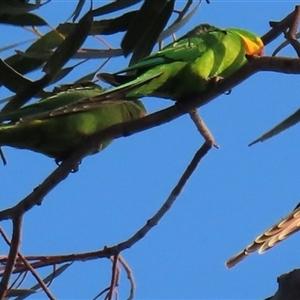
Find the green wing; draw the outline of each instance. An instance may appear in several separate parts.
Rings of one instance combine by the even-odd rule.
[[[227,32],[208,24],[203,24],[196,27],[180,38],[177,41],[173,42],[166,46],[161,50],[147,57],[141,61],[133,65],[112,74],[102,73],[97,76],[101,79],[113,85],[118,85],[123,84],[135,79],[141,74],[152,70],[156,67],[163,66],[161,67],[177,62],[187,63],[192,62],[203,55],[205,51],[223,37]],[[134,75],[118,75],[126,72],[133,72]]]
[[[270,130],[257,139],[250,143],[249,146],[259,142],[262,142],[280,133],[285,130],[294,125],[300,121],[300,109],[280,123]]]
[[[149,56],[140,62],[134,65],[119,71],[116,74],[124,73],[132,71],[148,70],[156,66],[170,63],[178,61],[191,62],[198,58],[212,45],[224,37],[226,31],[210,25],[208,24],[203,24],[198,26],[177,40],[178,41],[173,42],[166,46],[161,50]]]
[[[0,121],[16,121],[28,117],[33,117],[38,115],[42,115],[47,116],[53,111],[60,108],[65,107],[87,98],[95,96],[96,94],[100,94],[104,91],[99,85],[92,83],[88,83],[81,85],[66,85],[59,88],[54,89],[53,94],[33,104],[24,107],[14,111],[2,113],[0,111]]]

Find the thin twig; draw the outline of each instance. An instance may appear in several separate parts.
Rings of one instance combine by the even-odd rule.
[[[27,276],[27,275],[29,272],[30,271],[26,271],[23,273],[18,274],[20,275],[24,274],[23,275],[20,281],[17,286],[14,286],[14,289],[16,289],[20,287],[25,280]]]
[[[134,294],[136,287],[136,286],[132,270],[131,269],[123,257],[120,255],[119,257],[119,261],[121,265],[122,265],[125,270],[130,283],[130,292],[129,296],[127,300],[131,300],[134,299]]]
[[[24,281],[28,272],[29,271],[26,271],[22,273],[19,273],[17,277],[15,279],[10,285],[9,290],[13,288],[16,289],[21,286],[21,285]],[[21,278],[20,282],[19,282],[18,282],[19,280]],[[18,283],[17,285],[17,281]]]
[[[184,8],[180,11],[174,9],[174,12],[179,14],[178,15],[178,16],[174,22],[174,24],[180,22],[184,16],[188,11],[193,2],[193,0],[188,0]]]
[[[162,206],[153,217],[148,220],[146,224],[131,237],[127,240],[118,244],[118,245],[110,247],[106,247],[102,250],[88,253],[79,254],[75,254],[60,256],[50,256],[42,257],[40,262],[30,264],[35,268],[42,267],[47,265],[51,265],[55,263],[61,263],[69,261],[82,260],[86,260],[104,257],[109,257],[117,254],[124,250],[129,248],[146,235],[152,227],[154,227],[164,215],[171,207],[180,193],[182,189],[192,174],[195,170],[198,164],[211,148],[205,142],[201,147],[196,153],[190,163],[174,188],[170,194],[168,198]]]
[[[19,258],[20,259],[15,261],[19,263],[21,261],[26,269],[26,271],[29,270],[33,276],[37,281],[48,297],[49,299],[54,300],[55,298],[51,293],[47,286],[35,270],[21,253],[18,250],[17,258]],[[11,243],[8,238],[3,229],[0,226],[0,233],[3,238],[7,244],[11,247]]]
[[[22,222],[23,216],[21,215],[16,217],[12,220],[13,225],[13,229],[11,243],[10,249],[5,269],[2,278],[0,285],[0,299],[3,299],[6,295],[9,282],[14,266],[18,251],[21,238],[21,234]]]
[[[161,219],[165,214],[172,206],[186,183],[195,170],[201,160],[207,153],[211,148],[205,142],[196,153],[176,185],[165,202],[152,218],[150,218],[144,226],[139,230],[130,238],[126,241],[119,244],[116,247],[106,248],[106,252],[110,249],[113,251],[119,250],[117,251],[120,252],[125,249],[129,248],[139,240],[145,236],[154,226],[156,226]]]
[[[282,34],[283,31],[284,33],[293,21],[295,16],[294,11],[291,13],[282,20],[279,22],[273,22],[275,21],[269,22],[272,29],[268,32],[261,37],[263,38],[261,38],[265,46],[266,45],[270,43]]]
[[[105,300],[112,300],[113,295],[115,288],[117,284],[118,272],[118,260],[119,254],[115,254],[113,257],[112,262],[113,260],[112,270],[111,281],[109,290],[107,296],[106,295]]]
[[[107,48],[111,50],[112,49],[114,49],[107,41],[100,36],[98,35],[94,35],[94,38],[98,40],[104,44]]]
[[[56,299],[52,294],[47,286],[44,282],[40,277],[33,267],[29,264],[25,257],[20,253],[18,253],[18,255],[21,259],[26,267],[31,273],[40,285],[43,290],[48,297],[49,299],[54,300]]]
[[[289,29],[285,34],[286,39],[287,39],[294,49],[297,54],[298,57],[300,57],[300,44],[296,37],[297,31],[298,25],[299,27],[300,15],[300,7],[298,6],[296,6],[294,13],[294,17],[291,24],[290,23]]]
[[[298,27],[299,27],[300,17],[300,6],[298,5],[295,7],[293,20],[291,21],[289,32],[294,36],[296,35]]]
[[[195,109],[189,110],[189,114],[197,129],[202,136],[205,140],[208,145],[212,147],[214,146],[215,148],[219,149],[219,147],[215,142],[215,140],[212,134],[207,126],[203,120],[200,116],[199,117],[198,111],[196,107]]]

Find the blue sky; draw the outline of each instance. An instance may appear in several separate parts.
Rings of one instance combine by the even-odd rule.
[[[298,266],[300,234],[296,234],[263,255],[254,254],[231,270],[226,269],[224,264],[227,259],[250,243],[257,235],[291,211],[299,201],[299,145],[296,136],[299,125],[268,141],[249,148],[247,144],[300,107],[297,92],[298,76],[272,73],[259,73],[235,88],[229,96],[224,95],[201,109],[201,115],[209,126],[221,148],[212,150],[201,163],[170,211],[150,233],[130,249],[123,252],[124,257],[132,269],[137,286],[136,299],[261,299],[271,295],[277,290],[276,277]],[[97,155],[85,159],[77,173],[72,174],[44,199],[42,206],[33,208],[25,217],[21,250],[24,255],[43,254],[60,254],[90,251],[113,245],[129,238],[156,212],[166,199],[195,152],[203,142],[187,115],[172,122],[127,138],[118,139],[108,149]],[[296,1],[222,1],[212,0],[210,5],[204,3],[191,21],[179,32],[178,37],[200,23],[210,23],[220,27],[238,27],[248,29],[261,35],[269,31],[269,20],[280,20],[293,11]],[[51,159],[28,151],[5,148],[9,166],[0,167],[1,183],[0,187],[1,209],[13,205],[33,190],[56,166]],[[76,263],[51,284],[51,290],[58,299],[90,299],[109,284],[111,265],[107,259],[83,263]],[[55,26],[71,14],[77,1],[53,1],[37,12]],[[149,98],[144,101],[150,112],[173,104],[165,100]],[[92,70],[103,61],[94,61],[85,66],[81,75],[75,72],[64,82],[69,83]],[[130,287],[123,271],[119,291],[119,299],[126,299]],[[20,39],[20,32],[30,36],[27,32],[7,27],[11,34],[1,41],[5,44]],[[108,63],[104,71],[116,71],[128,61],[121,59]],[[284,38],[280,38],[266,47],[266,55],[270,54]],[[291,48],[287,48],[279,55],[296,56]],[[0,252],[5,254],[6,246],[0,241]],[[10,232],[9,222],[3,222],[5,229]],[[1,97],[7,96],[8,92],[1,88]],[[32,299],[45,298],[42,293]],[[111,44],[117,46],[117,40],[110,40]],[[31,286],[33,280],[27,280],[27,286]],[[99,6],[101,1],[96,1],[94,6]]]

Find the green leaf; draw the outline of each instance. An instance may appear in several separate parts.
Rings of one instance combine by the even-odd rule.
[[[48,75],[54,76],[69,59],[76,53],[79,48],[83,43],[88,35],[92,24],[93,18],[90,12],[87,12],[84,16],[79,22],[74,29],[71,34],[69,34],[65,40],[61,43],[53,54],[47,62],[43,69],[44,72]]]
[[[85,3],[85,0],[79,0],[77,5],[73,13],[70,18],[74,17],[73,18],[72,21],[75,22],[75,21],[78,17]]]
[[[21,3],[20,1],[14,0],[1,0],[0,3],[0,10],[1,14],[14,14],[14,15],[26,13],[35,9],[39,8],[42,5],[37,5],[26,3]]]
[[[120,56],[123,56],[123,50],[121,49],[90,49],[82,48],[73,55],[72,59],[91,59],[108,58]],[[27,52],[17,51],[19,50],[15,51],[21,56],[28,58],[33,58],[38,59],[43,61],[47,61],[51,56],[53,52],[46,51],[44,52]]]
[[[15,93],[22,90],[25,86],[33,82],[32,81],[18,73],[0,58],[0,81],[4,86],[10,90]]]
[[[90,34],[94,35],[98,34],[109,35],[119,32],[123,32],[127,30],[128,29],[131,22],[135,17],[137,15],[138,11],[132,11],[122,15],[119,17],[111,19],[106,19],[98,21],[94,21],[92,25]]]
[[[21,57],[22,56],[16,54],[4,60],[9,65],[15,70],[21,74],[25,74],[34,70],[35,70],[40,67],[43,63],[43,61],[31,58]]]
[[[2,112],[6,112],[11,111],[17,109],[22,106],[33,97],[40,93],[45,86],[51,81],[51,77],[45,75],[45,76],[38,80],[34,81],[27,85],[19,92],[14,96],[11,99],[7,104],[3,107]]]
[[[61,33],[55,30],[52,30],[40,38],[27,49],[26,52],[32,52],[43,51],[53,49],[59,46],[64,40],[64,34],[59,34]]]
[[[126,8],[135,4],[141,1],[142,0],[118,0],[111,3],[110,3],[99,8],[93,10],[93,16],[98,16],[110,13]]]
[[[19,55],[22,53],[11,56],[9,58],[5,59],[5,63],[17,72],[21,74],[25,74],[34,70],[40,68],[49,57],[49,55],[44,59],[36,59],[39,57],[35,53],[39,53],[48,51],[58,46],[64,39],[58,32],[53,30],[48,33],[39,39],[31,45],[26,50],[24,55]],[[25,54],[34,53],[33,55],[25,55]],[[0,78],[0,84],[2,83]]]
[[[158,39],[158,41],[161,41],[173,34],[187,23],[195,14],[200,6],[202,0],[199,0],[198,4],[186,15],[184,16],[180,19],[179,20],[177,19],[165,30],[161,33]]]
[[[124,37],[121,43],[121,48],[123,49],[125,56],[134,51],[138,47],[142,50],[142,44],[146,42],[147,44],[147,49],[152,43],[155,44],[159,35],[168,21],[173,9],[174,4],[174,0],[170,1],[166,0],[145,0],[143,5],[136,16],[132,21],[127,32]]]
[[[53,272],[43,279],[43,282],[46,284],[54,280],[54,278],[55,278],[61,275],[68,267],[72,265],[72,263],[68,263],[63,265],[62,266],[55,270]],[[27,291],[36,291],[41,288],[40,284],[37,284],[33,286]],[[13,300],[22,300],[26,298],[32,294],[31,292],[31,294],[27,293],[29,294],[24,294],[18,297]]]
[[[4,299],[8,299],[10,297],[14,297],[23,296],[27,297],[37,292],[35,290],[27,289],[12,289],[8,290],[8,291],[6,295],[6,298]]]
[[[55,30],[49,32],[40,38],[34,43],[28,47],[25,53],[35,53],[32,56],[28,55],[14,55],[4,60],[8,65],[21,74],[25,74],[41,67],[44,63],[49,57],[49,55],[44,59],[37,59],[36,53],[46,52],[55,48],[62,43],[64,39],[62,35]]]
[[[93,80],[99,70],[98,68],[97,70],[88,74],[87,74],[80,78],[75,81],[74,83],[81,83],[91,81]]]
[[[0,17],[0,23],[12,25],[17,26],[43,26],[47,25],[46,21],[45,21],[40,17],[34,14],[30,13],[23,13],[21,14],[16,15],[10,14],[1,14]]]
[[[50,83],[59,72],[64,65],[76,52],[85,40],[90,30],[93,19],[90,11],[85,14],[74,29],[58,47],[55,51],[51,56],[43,68],[43,71],[46,73],[44,77],[25,86],[22,91],[18,93],[6,104],[2,110],[2,112],[7,112],[18,108],[25,104],[29,99],[37,94],[46,86]]]
[[[124,14],[119,17],[110,19],[106,19],[97,21],[93,21],[89,35],[98,35],[96,34],[110,35],[119,32],[123,32],[127,30],[129,26],[130,23],[137,13],[137,11],[133,11]],[[57,31],[65,35],[69,34],[75,27],[78,24],[74,23],[71,23],[67,22],[69,23],[64,23],[59,25],[56,30]]]
[[[82,61],[70,67],[64,68],[58,71],[58,72],[51,81],[50,83],[49,81],[49,85],[52,84],[56,83],[57,82],[66,76],[73,70],[78,66],[83,63],[86,62],[84,61],[86,60]]]
[[[156,16],[153,15],[152,23],[149,29],[147,26],[147,30],[144,30],[143,35],[135,43],[133,54],[132,59],[131,57],[130,65],[136,63],[151,53],[152,50],[157,41],[159,36],[163,30],[167,23],[173,11],[174,7],[174,1],[168,1],[166,0],[166,4],[160,12],[157,8],[156,12]],[[159,0],[155,0],[157,1],[156,6],[158,9],[158,4]],[[153,7],[154,5],[154,1],[151,1]],[[130,31],[128,30],[127,34]],[[125,54],[126,56],[126,51]]]
[[[18,42],[8,45],[1,47],[0,48],[0,52],[2,52],[16,48],[16,47],[21,45],[27,43],[34,41],[36,39],[29,39],[22,41]]]

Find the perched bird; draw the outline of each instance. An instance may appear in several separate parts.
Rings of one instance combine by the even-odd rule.
[[[300,121],[300,109],[299,109],[290,116],[277,125],[273,128],[264,134],[260,137],[249,144],[249,146],[259,142],[262,142],[280,133],[285,130],[294,125]]]
[[[154,54],[147,57],[138,63],[112,75],[103,73],[98,77],[114,85],[119,86],[104,92],[101,88],[94,86],[88,86],[72,88],[57,93],[36,103],[8,113],[0,113],[0,122],[7,121],[0,125],[0,146],[9,146],[28,149],[39,152],[54,158],[58,161],[65,159],[81,142],[84,137],[111,125],[136,118],[145,114],[145,110],[141,102],[135,99],[145,96],[154,96],[171,99],[177,101],[183,101],[187,98],[197,96],[207,88],[208,84],[220,78],[225,78],[241,67],[247,60],[246,55],[261,55],[263,50],[263,44],[260,38],[254,34],[245,30],[237,29],[222,29],[206,24],[198,26],[176,41]],[[106,147],[110,141],[106,141],[90,152],[92,154]],[[131,101],[118,100],[120,95]],[[126,75],[118,75],[126,72]]]
[[[123,89],[142,80],[146,80],[150,77],[157,76],[145,84],[122,95],[129,99],[134,99],[146,96],[153,96],[170,99],[177,101],[183,101],[188,98],[199,96],[207,87],[210,81],[214,81],[219,78],[226,78],[245,64],[247,60],[246,55],[262,55],[264,46],[262,40],[255,34],[245,30],[232,28],[226,29],[220,29],[214,26],[207,24],[202,24],[190,31],[185,35],[165,47],[159,51],[147,57],[135,64],[113,74],[103,73],[98,74],[98,78],[112,85],[117,87],[108,91],[122,92]],[[105,100],[105,92],[101,95]]]
[[[89,83],[81,86],[69,86],[65,87],[60,90],[55,90],[52,95],[32,104],[11,112],[0,113],[0,121],[6,121],[0,125],[0,146],[7,146],[35,151],[53,158],[58,162],[63,160],[74,150],[81,144],[84,138],[100,130],[115,124],[135,119],[145,115],[146,111],[143,105],[139,100],[131,101],[121,100],[109,101],[105,101],[96,105],[95,103],[80,105],[81,100],[92,98],[103,92],[103,90],[100,86],[93,83]],[[95,149],[91,149],[90,155],[95,153],[105,148],[112,140],[107,140],[99,144]],[[74,103],[78,104],[73,107]]]
[[[247,56],[262,55],[264,46],[262,40],[255,34],[245,30],[229,28],[230,29],[221,29],[208,24],[203,24],[196,27],[180,38],[165,47],[159,51],[147,57],[135,64],[113,74],[101,73],[97,75],[99,79],[116,87],[111,89],[99,96],[98,101],[112,96],[130,99],[140,98],[146,96],[152,96],[169,99],[176,101],[183,101],[197,97],[210,85],[223,78],[227,77],[236,71],[247,62]],[[214,146],[218,148],[211,133],[199,116],[196,108],[189,111],[190,116],[198,130],[210,146]],[[136,88],[133,88],[128,92],[124,90],[131,86],[148,80],[148,82]]]
[[[289,214],[256,238],[253,242],[241,251],[226,261],[226,265],[229,269],[234,266],[249,255],[254,252],[258,251],[259,254],[263,253],[268,250],[294,233],[300,230],[300,205],[298,204],[291,214]]]

